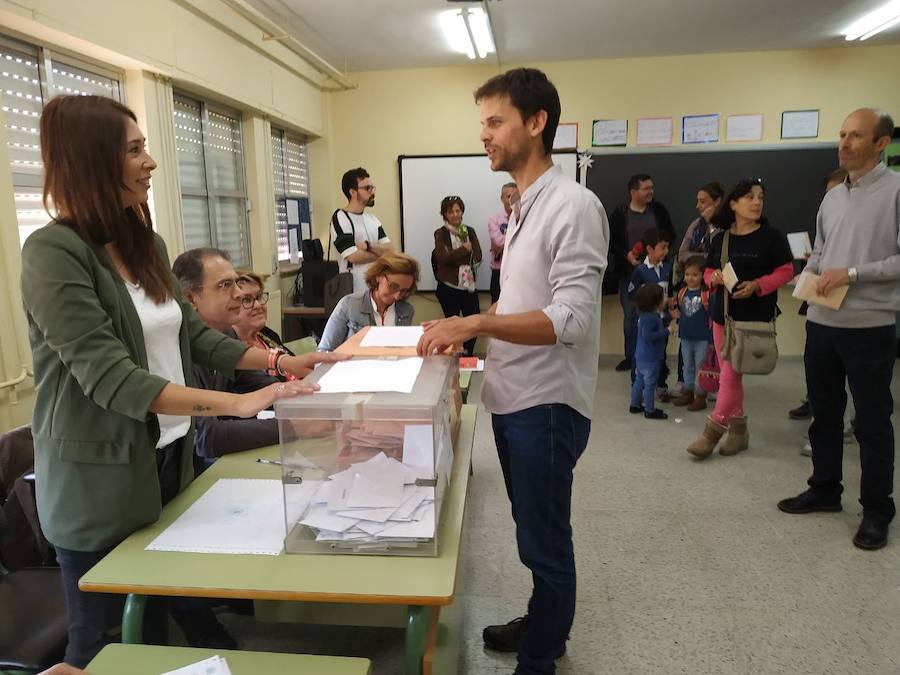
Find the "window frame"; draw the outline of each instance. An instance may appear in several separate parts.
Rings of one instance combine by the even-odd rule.
[[[282,264],[290,262],[289,243],[283,258],[279,240],[279,224],[277,214],[280,205],[286,209],[285,200],[289,198],[305,198],[309,203],[311,212],[311,197],[309,157],[309,138],[301,134],[296,133],[275,124],[271,124],[270,133],[270,139],[274,140],[274,135],[278,135],[281,147],[282,165],[281,183],[284,187],[284,191],[280,193],[275,189],[277,182],[273,180],[273,191],[276,211],[275,230],[275,245],[278,262]],[[284,141],[289,138],[303,145],[305,152],[305,172],[307,179],[307,189],[305,194],[297,193],[292,193],[289,189],[287,154]],[[274,151],[273,147],[273,178],[275,172]],[[290,225],[286,225],[286,232],[290,231]],[[302,252],[299,253],[302,259]]]

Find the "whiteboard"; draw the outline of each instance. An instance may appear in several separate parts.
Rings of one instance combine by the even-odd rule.
[[[483,254],[483,262],[477,270],[477,289],[487,291],[490,287],[490,241],[487,230],[487,221],[492,215],[501,211],[500,192],[503,184],[513,181],[507,172],[492,172],[486,155],[402,156],[398,157],[400,176],[401,222],[401,245],[403,251],[417,260],[421,267],[421,278],[418,288],[424,291],[435,291],[436,284],[431,267],[431,254],[434,247],[434,231],[444,223],[439,211],[441,201],[445,196],[455,195],[461,197],[466,206],[463,222],[471,229],[475,229]],[[577,181],[577,152],[553,153],[553,162],[560,166],[565,174]]]

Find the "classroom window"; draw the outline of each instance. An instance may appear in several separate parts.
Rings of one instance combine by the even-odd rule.
[[[40,150],[39,121],[44,104],[52,97],[63,94],[107,96],[121,101],[119,75],[56,53],[49,49],[0,36],[0,97],[2,104],[20,244],[35,230],[47,223],[49,218],[42,204],[42,166]]]
[[[308,153],[305,139],[272,126],[271,132],[276,212],[276,239],[279,262],[289,260],[288,226],[287,221],[286,198],[309,197]]]
[[[189,248],[212,246],[229,252],[235,267],[246,267],[250,265],[248,210],[245,184],[240,114],[199,99],[176,93],[174,99],[174,121],[179,174],[181,189],[185,247]]]

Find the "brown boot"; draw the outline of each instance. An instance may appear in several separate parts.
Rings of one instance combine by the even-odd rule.
[[[729,418],[728,433],[719,450],[720,454],[727,456],[734,455],[748,448],[749,440],[749,432],[747,426],[747,419],[745,415],[744,417],[733,417]]]
[[[694,401],[694,394],[693,390],[685,389],[673,402],[673,406],[686,406],[690,404]]]
[[[707,409],[707,394],[700,392],[694,394],[693,400],[687,407],[687,411],[699,411]]]
[[[703,432],[700,437],[687,447],[687,451],[696,457],[701,458],[706,458],[713,452],[717,444],[728,429],[711,418],[708,418]]]

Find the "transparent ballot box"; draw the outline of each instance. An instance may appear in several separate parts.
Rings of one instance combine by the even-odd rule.
[[[453,447],[459,427],[461,401],[457,358],[436,356],[413,360],[396,357],[362,358],[318,367],[304,382],[320,383],[324,391],[275,402],[275,413],[279,424],[286,531],[285,552],[436,556],[438,551],[438,532],[444,493],[448,486],[453,462]],[[412,390],[408,393],[385,391],[374,392],[332,393],[350,364],[371,378],[368,386],[377,389],[399,382],[388,374],[401,367]],[[343,386],[350,388],[367,386],[364,378]]]

